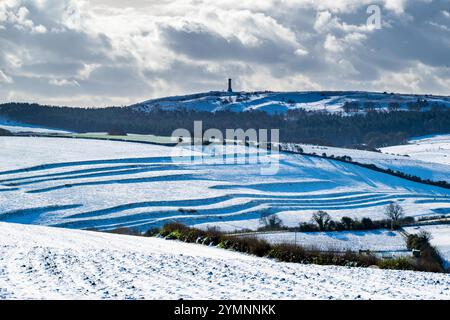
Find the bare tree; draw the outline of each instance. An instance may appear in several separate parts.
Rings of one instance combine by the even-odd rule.
[[[263,229],[268,230],[276,230],[281,228],[282,226],[282,222],[280,218],[275,214],[271,214],[273,215],[262,215],[260,219],[260,223],[263,225]]]
[[[327,229],[331,221],[331,217],[330,216],[327,212],[323,211],[319,211],[315,213],[314,213],[312,217],[312,220],[318,225],[319,229],[319,230],[323,231]]]
[[[398,225],[398,222],[405,216],[404,211],[402,207],[397,203],[393,202],[394,203],[391,203],[385,207],[385,214],[391,221],[391,230],[395,229],[394,228],[394,225]]]

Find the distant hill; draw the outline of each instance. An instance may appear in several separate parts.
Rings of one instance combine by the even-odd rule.
[[[12,103],[0,104],[0,127],[10,131],[28,131],[32,128],[56,129],[74,132],[116,132],[170,136],[174,130],[184,128],[192,132],[194,121],[203,121],[203,131],[211,128],[218,129],[225,134],[227,129],[280,129],[280,141],[355,148],[376,148],[402,144],[412,137],[436,134],[450,134],[450,97],[423,95],[411,95],[387,93],[353,92],[215,92],[178,96],[156,99],[125,107],[89,108],[57,107],[23,103]]]
[[[399,110],[416,109],[416,108],[425,110],[437,105],[450,107],[450,97],[426,95],[364,92],[351,91],[341,92],[326,91],[296,92],[272,92],[268,91],[250,92],[233,92],[211,91],[211,92],[161,98],[146,101],[130,106],[134,110],[147,112],[156,110],[178,110],[182,109],[208,112],[227,111],[239,112],[257,110],[271,113],[285,113],[289,110],[304,109],[308,111],[347,112],[363,111],[369,108],[379,110],[389,110],[391,105],[396,104]]]

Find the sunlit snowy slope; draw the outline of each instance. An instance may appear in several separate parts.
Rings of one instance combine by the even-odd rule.
[[[381,149],[382,152],[377,152],[361,150],[312,145],[299,144],[306,154],[313,154],[339,157],[346,156],[350,156],[353,161],[364,164],[373,164],[380,168],[389,169],[407,174],[434,181],[445,181],[450,182],[450,163],[445,161],[446,146],[445,143],[435,145],[426,144],[398,146],[385,148]],[[420,154],[413,153],[409,157],[407,150],[415,150],[416,147]]]
[[[430,163],[450,165],[450,135],[435,135],[431,136],[411,139],[408,144],[383,148],[381,150],[385,153],[391,153],[403,155],[407,155],[411,158],[429,162]]]
[[[154,238],[134,237],[84,231],[0,223],[0,299],[145,299],[222,299],[450,299],[450,276],[445,274],[399,271],[281,263],[264,258],[258,258],[221,249]]]
[[[93,228],[104,230],[126,227],[133,227],[143,230],[172,221],[178,221],[193,225],[211,224],[227,229],[258,228],[261,214],[278,213],[285,224],[292,226],[310,219],[312,213],[318,210],[326,210],[337,219],[343,216],[383,218],[383,207],[391,201],[399,201],[405,209],[407,215],[416,216],[450,212],[450,190],[416,183],[341,162],[298,155],[282,154],[279,159],[279,171],[273,175],[262,175],[262,169],[267,169],[269,160],[276,161],[277,155],[267,155],[260,157],[260,163],[252,163],[255,156],[255,148],[244,158],[245,147],[239,147],[237,156],[229,162],[218,161],[216,146],[200,147],[196,153],[205,157],[191,162],[185,156],[186,149],[132,143],[75,139],[18,137],[0,137],[0,221],[48,225],[82,229]]]

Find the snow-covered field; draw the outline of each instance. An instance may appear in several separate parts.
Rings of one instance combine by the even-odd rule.
[[[427,137],[422,137],[410,140],[408,144],[404,145],[394,146],[382,148],[382,152],[394,154],[407,155],[411,158],[437,164],[442,164],[450,166],[450,135],[434,135]]]
[[[412,255],[408,249],[407,251],[405,239],[400,232],[385,230],[370,230],[368,231],[353,231],[331,232],[265,232],[248,234],[247,236],[255,236],[274,244],[281,243],[297,244],[302,246],[326,251],[331,250],[344,251],[349,250],[353,251],[364,250],[369,250],[385,257],[397,256],[402,255],[408,256]],[[431,244],[437,248],[444,259],[446,268],[450,267],[450,225],[443,224],[441,225],[431,225],[408,227],[403,228],[406,232],[412,234],[425,231],[431,234]]]
[[[403,150],[414,150],[414,146],[409,145],[383,148],[382,153],[369,151],[312,145],[300,144],[305,153],[321,155],[325,153],[328,156],[350,156],[353,161],[365,164],[373,164],[384,169],[390,169],[419,177],[423,179],[429,179],[435,181],[445,181],[450,182],[450,162],[440,161],[438,159],[446,160],[445,153],[450,151],[443,148],[450,148],[450,143],[445,147],[443,144],[435,147],[421,145],[422,153],[418,156],[411,154],[410,157],[406,156],[407,152]],[[441,153],[437,157],[432,151],[432,149],[437,150],[440,148]]]
[[[191,162],[184,156],[186,149],[179,147],[169,147],[121,142],[55,138],[11,137],[0,137],[0,221],[47,225],[81,229],[94,228],[105,230],[123,227],[133,227],[143,230],[173,221],[204,227],[208,225],[218,226],[225,230],[249,228],[258,228],[261,214],[277,213],[285,225],[292,226],[310,219],[312,213],[318,210],[326,210],[336,219],[346,216],[357,218],[368,217],[378,219],[383,217],[384,206],[392,201],[399,201],[409,216],[431,215],[450,211],[450,190],[416,183],[341,162],[299,155],[279,154],[279,169],[276,175],[261,175],[261,168],[267,168],[268,161],[277,161],[277,155],[260,156],[260,163],[242,163],[244,147],[239,147],[238,156],[231,162],[217,161],[215,146],[199,148],[195,153],[206,157]],[[255,158],[256,149],[251,149],[252,155],[247,160]]]
[[[290,243],[326,251],[331,250],[345,251],[348,250],[354,251],[363,250],[369,250],[375,252],[406,252],[406,247],[405,240],[400,233],[387,230],[371,230],[369,231],[353,231],[331,232],[283,232],[263,233],[257,234],[257,238],[261,238],[271,243]]]
[[[442,274],[312,265],[281,263],[264,258],[258,258],[221,249],[154,238],[144,238],[93,232],[4,223],[0,223],[0,299],[194,299],[300,299],[450,299],[450,275]]]

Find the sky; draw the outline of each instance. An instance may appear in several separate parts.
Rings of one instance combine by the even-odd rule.
[[[233,78],[234,90],[245,91],[263,90],[286,91],[329,90],[358,90],[450,95],[450,0],[209,0],[130,0],[126,1],[112,0],[0,0],[0,102],[22,101],[56,105],[99,107],[114,105],[127,105],[157,97],[226,89],[227,78]],[[380,9],[380,25],[373,25],[374,11],[367,11],[374,4]]]

